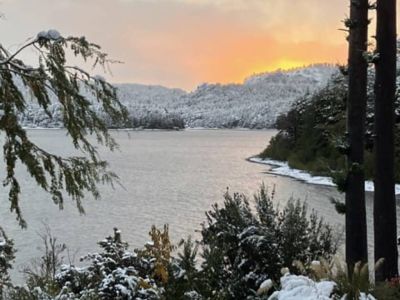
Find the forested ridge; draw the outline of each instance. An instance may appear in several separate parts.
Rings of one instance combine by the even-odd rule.
[[[318,64],[286,71],[280,70],[273,72],[252,75],[246,79],[243,84],[201,84],[194,91],[188,92],[178,89],[167,88],[162,86],[133,84],[116,84],[118,98],[127,108],[129,114],[127,122],[121,123],[110,122],[94,100],[94,109],[106,120],[109,127],[128,128],[162,129],[193,128],[197,127],[212,128],[247,128],[254,129],[271,128],[275,122],[277,116],[287,111],[295,100],[306,93],[312,91],[325,84],[335,69],[331,64]],[[50,116],[33,100],[27,102],[27,108],[24,114],[19,115],[20,122],[26,127],[33,128],[37,127],[52,128],[62,127],[62,110],[58,102],[54,100],[49,106]],[[26,93],[26,99],[31,99],[30,95]]]
[[[341,73],[334,74],[324,88],[298,99],[287,113],[281,115],[277,118],[276,127],[280,132],[273,138],[267,148],[259,155],[263,158],[269,158],[288,162],[291,167],[309,171],[313,174],[331,176],[334,172],[345,169],[345,159],[343,152],[346,148],[345,134],[346,128],[346,105],[348,85],[346,76]],[[371,179],[373,175],[373,137],[374,115],[374,70],[370,68],[368,76],[368,92],[366,125],[365,166],[366,178]],[[400,102],[397,98],[395,111],[396,117],[396,181],[400,182]],[[400,70],[398,70],[397,89],[400,90]]]

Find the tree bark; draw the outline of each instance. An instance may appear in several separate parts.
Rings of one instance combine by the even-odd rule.
[[[346,260],[349,272],[351,275],[356,262],[368,263],[366,216],[365,199],[365,177],[363,168],[364,160],[364,144],[366,112],[367,86],[367,72],[368,64],[363,54],[367,51],[368,29],[368,13],[369,7],[368,0],[350,0],[350,18],[347,25],[349,29],[349,59],[348,64],[349,88],[347,104],[347,133],[349,148],[347,158],[347,166],[348,172],[346,192]]]
[[[377,54],[379,55],[376,62],[375,99],[375,170],[374,217],[375,247],[375,261],[381,258],[385,259],[383,266],[376,271],[376,280],[380,281],[392,278],[398,275],[397,223],[396,216],[395,182],[394,177],[394,107],[396,88],[396,52],[397,48],[396,23],[396,0],[377,0]]]

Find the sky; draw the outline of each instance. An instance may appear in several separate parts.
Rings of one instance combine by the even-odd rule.
[[[10,50],[15,49],[28,38],[43,30],[57,29],[64,35],[86,36],[89,40],[97,43],[113,58],[124,63],[111,65],[112,73],[105,76],[109,81],[117,83],[132,83],[155,84],[192,90],[198,85],[205,82],[235,83],[242,82],[244,78],[255,73],[270,71],[280,68],[285,69],[316,63],[342,63],[346,62],[347,46],[344,33],[338,29],[343,28],[342,21],[348,14],[348,0],[0,0],[0,11],[4,16],[0,21],[0,42]],[[33,56],[33,52],[23,54],[28,57]]]

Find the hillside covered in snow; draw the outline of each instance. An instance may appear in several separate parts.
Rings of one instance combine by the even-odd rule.
[[[273,126],[277,116],[288,111],[295,100],[307,93],[311,93],[324,85],[337,69],[331,65],[321,64],[285,71],[278,71],[254,75],[244,80],[243,84],[203,84],[191,92],[159,86],[151,86],[136,84],[120,84],[116,85],[121,102],[129,109],[129,124],[110,124],[110,126],[141,128],[179,128],[188,127],[193,128],[197,127],[212,128],[247,128],[254,129],[269,128]],[[34,101],[28,101],[28,111],[25,115],[20,116],[20,120],[25,127],[60,127],[62,114],[57,104],[52,107],[53,117],[49,118],[44,112],[38,108]]]

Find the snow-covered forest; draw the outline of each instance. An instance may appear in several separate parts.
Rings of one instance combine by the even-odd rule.
[[[336,66],[325,64],[319,64],[307,67],[284,71],[279,70],[274,72],[256,74],[246,78],[242,84],[210,84],[206,83],[199,86],[194,91],[188,92],[178,89],[172,89],[160,86],[151,86],[136,84],[120,84],[116,85],[121,102],[126,106],[129,112],[129,124],[108,124],[113,127],[146,128],[181,128],[185,127],[194,128],[198,127],[211,128],[246,128],[257,129],[274,127],[276,117],[288,111],[295,100],[307,93],[311,93],[325,84],[336,70]],[[58,102],[54,101],[51,107],[52,115],[51,119],[33,100],[28,102],[28,107],[25,114],[20,116],[20,120],[25,127],[60,127],[62,123],[62,114]]]
[[[280,161],[287,161],[289,166],[295,169],[305,170],[315,175],[332,176],[332,170],[343,170],[345,166],[345,160],[341,152],[346,143],[343,137],[346,131],[346,103],[342,100],[347,98],[348,90],[348,82],[346,77],[339,73],[330,79],[326,86],[296,101],[288,111],[277,118],[276,126],[279,132],[260,156],[264,158],[270,158]],[[365,174],[368,179],[373,178],[374,171],[373,162],[374,126],[375,120],[374,103],[375,97],[374,93],[375,71],[371,67],[368,71],[367,101],[365,125],[366,131],[365,139],[366,143],[365,156]],[[396,98],[394,110],[397,125],[400,121],[400,99]],[[400,146],[395,144],[395,165],[400,166]],[[400,170],[397,166],[395,174],[396,182],[400,181]],[[397,91],[400,92],[400,76],[397,75]],[[400,135],[398,124],[394,130],[397,139]],[[373,184],[369,183],[366,189],[373,190]],[[400,67],[396,70],[400,75]]]

